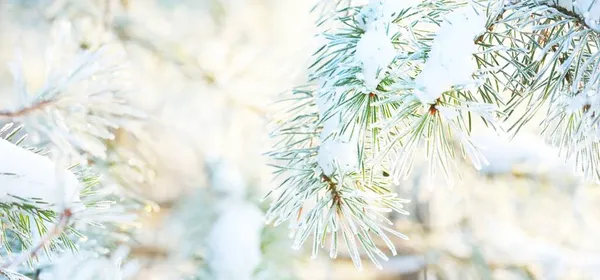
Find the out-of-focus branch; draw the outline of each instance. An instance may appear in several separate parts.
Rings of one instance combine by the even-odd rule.
[[[210,86],[217,88],[222,87],[216,79],[215,74],[203,68],[191,54],[184,52],[175,53],[168,50],[171,49],[183,50],[180,46],[161,46],[156,44],[154,40],[147,36],[140,34],[140,32],[135,30],[134,24],[126,19],[122,19],[113,23],[112,28],[119,39],[124,42],[129,42],[147,50],[155,55],[159,58],[172,64],[178,67],[183,75],[190,79],[194,79],[198,78],[205,82]],[[225,92],[221,92],[221,95],[228,100],[231,104],[248,110],[258,115],[264,116],[268,113],[265,109],[242,101]]]
[[[43,110],[45,108],[52,105],[53,104],[55,100],[45,100],[36,103],[30,106],[14,111],[10,111],[4,110],[0,111],[0,118],[8,118],[10,119],[22,117],[31,113],[35,111]]]
[[[167,47],[157,45],[152,38],[144,36],[134,29],[134,24],[126,19],[122,19],[112,24],[112,29],[121,41],[135,44],[151,52],[161,59],[180,67],[182,73],[189,78],[195,78],[199,77],[208,84],[212,86],[218,86],[217,82],[213,74],[209,71],[201,67],[190,55],[185,53],[177,55],[171,52],[169,52]]]

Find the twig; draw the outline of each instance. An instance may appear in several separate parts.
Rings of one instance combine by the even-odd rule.
[[[16,118],[21,117],[35,111],[41,110],[53,104],[53,100],[45,100],[34,104],[32,106],[26,107],[16,111],[8,111],[6,110],[0,111],[0,118]]]
[[[46,245],[49,242],[54,238],[59,235],[63,232],[65,227],[69,224],[72,214],[71,210],[67,208],[61,214],[58,221],[53,230],[49,232],[42,238],[38,244],[30,248],[30,249],[11,261],[1,266],[4,269],[9,269],[13,267],[22,263],[28,259],[37,255]]]
[[[31,280],[31,278],[25,276],[15,272],[9,271],[5,269],[0,269],[0,275],[12,280],[14,279],[19,280]]]
[[[325,182],[327,183],[327,189],[331,194],[333,202],[333,206],[338,207],[342,204],[343,200],[340,194],[337,189],[337,183],[335,182],[329,177],[324,174],[321,174],[321,179]]]

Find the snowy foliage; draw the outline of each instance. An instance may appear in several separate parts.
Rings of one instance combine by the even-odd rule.
[[[538,154],[558,154],[561,163],[551,168],[576,169],[587,180],[600,180],[597,95],[599,82],[598,29],[600,6],[596,1],[371,1],[355,5],[353,1],[321,1],[337,5],[339,12],[324,20],[327,24],[320,36],[323,42],[313,56],[308,85],[294,88],[281,99],[290,106],[276,116],[273,136],[276,140],[271,156],[280,185],[273,189],[275,199],[267,215],[276,225],[290,220],[296,248],[313,235],[313,254],[317,254],[327,235],[331,238],[331,257],[337,256],[338,240],[344,241],[356,266],[361,267],[359,253],[360,249],[377,265],[388,258],[374,245],[371,235],[381,238],[393,253],[394,245],[387,242],[386,232],[394,227],[383,213],[396,210],[404,213],[393,189],[410,178],[419,159],[426,158],[429,179],[432,183],[441,173],[447,186],[461,180],[464,169],[460,163],[461,158],[468,158],[474,168],[488,174],[504,173],[515,164],[530,160],[541,162],[550,160]],[[520,145],[519,133],[530,123],[539,120],[543,138],[533,150]],[[472,135],[484,129],[500,135],[502,140],[483,140]],[[505,150],[521,151],[520,156]],[[514,143],[505,139],[515,135]]]
[[[479,0],[473,1],[317,0],[319,43],[308,68],[308,84],[291,90],[282,97],[282,107],[268,108],[266,95],[289,79],[288,60],[269,52],[277,46],[300,47],[300,36],[283,24],[290,11],[253,26],[248,17],[304,1],[260,1],[265,7],[257,8],[248,1],[180,1],[188,6],[179,6],[170,1],[12,1],[0,4],[0,13],[27,16],[27,7],[35,6],[36,27],[49,31],[42,40],[45,54],[41,78],[31,78],[31,54],[10,53],[12,82],[0,104],[0,206],[2,227],[1,274],[12,279],[135,279],[195,277],[213,279],[270,279],[267,271],[280,255],[267,252],[265,219],[276,226],[289,222],[293,249],[300,249],[309,241],[314,259],[327,245],[329,258],[349,257],[360,270],[366,257],[383,270],[387,260],[402,264],[400,244],[411,244],[424,256],[432,245],[422,240],[431,229],[421,218],[420,199],[424,196],[418,188],[411,190],[413,204],[397,192],[424,174],[431,189],[437,185],[455,186],[457,192],[473,196],[476,207],[466,206],[459,196],[430,194],[433,214],[459,222],[458,231],[443,236],[456,246],[443,249],[460,262],[478,255],[473,240],[480,240],[490,262],[508,267],[505,258],[525,262],[540,261],[545,279],[566,275],[563,267],[591,267],[596,262],[567,247],[586,247],[562,236],[560,245],[535,240],[508,220],[531,221],[518,215],[536,210],[504,189],[468,189],[460,182],[473,176],[503,177],[519,182],[522,178],[559,181],[547,197],[577,196],[577,185],[600,180],[600,51],[600,2],[595,0]],[[267,213],[254,204],[250,185],[266,185],[258,151],[268,141],[247,134],[261,134],[264,119],[273,120],[271,162],[277,186],[267,195],[271,200]],[[570,213],[541,198],[534,203],[547,206],[573,229],[583,210],[595,212],[593,199],[573,204]],[[485,199],[497,194],[517,205],[491,204]],[[410,271],[427,264],[426,259],[408,257]],[[421,229],[394,222],[404,219],[417,219]],[[522,249],[520,253],[501,251],[502,243]],[[593,235],[577,234],[584,244],[593,243]],[[524,134],[532,125],[542,138]],[[397,218],[408,213],[413,209],[416,218]],[[564,233],[554,229],[548,239]],[[201,26],[187,30],[178,26]]]
[[[465,86],[473,83],[472,77],[477,68],[473,54],[477,52],[478,47],[473,41],[485,31],[485,16],[482,11],[477,11],[472,7],[467,6],[456,10],[444,18],[444,21],[436,33],[431,51],[429,52],[427,61],[423,69],[415,79],[415,83],[423,90],[417,90],[415,94],[423,104],[435,104],[437,99],[441,97],[443,92],[450,90],[454,86]]]
[[[365,82],[365,86],[370,89],[375,89],[381,79],[379,77],[379,73],[387,67],[392,62],[396,55],[396,51],[392,44],[384,26],[377,27],[377,23],[373,23],[368,28],[365,34],[361,38],[357,45],[356,54],[358,60],[362,63],[363,73],[363,78]]]
[[[570,0],[558,0],[554,1],[548,1],[552,5],[556,5],[569,11],[578,14],[588,27],[596,31],[600,31],[600,5],[598,5],[597,1],[591,0],[580,0],[576,1]]]
[[[42,263],[50,263],[56,255],[68,254],[79,248],[88,248],[92,250],[100,250],[113,244],[117,238],[111,233],[103,233],[104,237],[101,241],[91,240],[98,232],[118,224],[124,225],[131,222],[132,218],[123,207],[115,206],[111,200],[112,190],[98,183],[98,176],[81,167],[68,167],[60,165],[61,161],[44,154],[40,149],[26,148],[21,145],[25,138],[15,138],[22,130],[22,126],[14,128],[10,122],[0,130],[0,140],[1,154],[13,160],[5,160],[1,166],[3,171],[0,175],[4,194],[0,204],[6,212],[5,220],[6,226],[2,234],[5,239],[4,252],[9,254],[0,271],[9,275],[13,269],[26,274],[31,274],[30,270],[23,266],[26,262],[43,267]],[[14,279],[27,279],[16,275]]]

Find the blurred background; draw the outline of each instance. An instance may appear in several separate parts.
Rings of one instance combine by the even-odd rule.
[[[442,181],[429,181],[418,164],[412,177],[396,188],[402,197],[410,198],[410,216],[390,217],[411,240],[395,240],[400,254],[391,258],[381,270],[368,265],[359,273],[353,266],[349,256],[342,251],[336,260],[330,260],[326,252],[310,260],[308,250],[293,251],[286,227],[265,225],[261,216],[269,204],[260,200],[272,186],[272,177],[263,153],[269,150],[268,126],[277,94],[307,80],[306,70],[316,43],[316,14],[309,11],[315,2],[306,0],[0,0],[0,64],[4,66],[18,58],[23,64],[28,88],[40,87],[44,79],[46,49],[52,44],[50,36],[52,27],[57,21],[68,21],[73,31],[71,41],[78,49],[94,49],[107,44],[116,45],[125,51],[129,71],[126,85],[130,102],[148,113],[148,119],[136,132],[124,131],[108,146],[105,178],[145,205],[130,254],[138,263],[131,279],[182,279],[193,276],[201,279],[273,279],[600,279],[600,190],[579,180],[558,158],[558,151],[545,145],[534,128],[510,142],[478,129],[477,141],[485,146],[490,165],[479,171],[463,162],[463,182],[449,189]],[[12,102],[14,82],[8,67],[0,67],[0,105]]]

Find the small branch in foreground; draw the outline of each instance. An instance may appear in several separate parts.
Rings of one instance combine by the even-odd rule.
[[[65,227],[69,224],[72,214],[71,210],[67,208],[61,214],[58,221],[53,230],[49,232],[42,238],[38,244],[30,248],[30,249],[11,261],[1,266],[4,269],[9,269],[24,262],[30,258],[36,256],[46,245],[49,242],[54,238],[59,235],[63,232]]]

